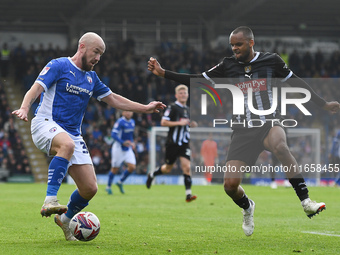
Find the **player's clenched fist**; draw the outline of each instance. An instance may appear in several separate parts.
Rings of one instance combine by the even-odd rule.
[[[151,56],[148,62],[148,70],[152,72],[154,74],[158,76],[164,77],[165,71],[160,65],[156,59],[152,57]]]
[[[325,110],[331,111],[329,112],[333,114],[338,112],[340,108],[340,104],[336,101],[332,101],[330,102],[326,102],[326,103],[323,107],[324,111]]]

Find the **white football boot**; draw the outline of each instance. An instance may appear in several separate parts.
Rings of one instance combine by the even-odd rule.
[[[313,201],[309,198],[305,199],[301,202],[302,208],[303,206],[304,211],[309,218],[311,218],[315,215],[320,213],[322,211],[326,209],[326,207],[325,203],[322,202],[318,203],[314,201]]]
[[[250,205],[248,209],[242,211],[243,215],[243,223],[242,227],[244,232],[246,236],[250,236],[253,234],[254,228],[254,219],[253,219],[255,207],[255,202],[250,199],[249,198]]]

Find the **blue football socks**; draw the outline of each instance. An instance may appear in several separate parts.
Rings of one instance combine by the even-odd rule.
[[[113,174],[110,170],[108,180],[108,187],[111,187],[115,174]]]
[[[46,196],[57,196],[58,191],[64,178],[66,174],[69,162],[67,159],[61,157],[55,156],[51,161],[49,167],[48,174],[47,191]]]
[[[89,204],[89,200],[85,199],[79,195],[78,189],[76,189],[72,194],[69,201],[68,205],[68,209],[66,213],[66,216],[70,219],[72,219],[73,216],[79,212]]]
[[[125,170],[122,175],[121,179],[120,180],[121,183],[123,183],[131,173],[127,170]]]

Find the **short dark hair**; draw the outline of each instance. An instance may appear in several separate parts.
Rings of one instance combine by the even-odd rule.
[[[249,40],[254,40],[254,36],[252,31],[249,27],[245,26],[241,26],[239,27],[238,27],[234,30],[233,30],[231,34],[236,34],[240,32],[242,32],[245,37]]]

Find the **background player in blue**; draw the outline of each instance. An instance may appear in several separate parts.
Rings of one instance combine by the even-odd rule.
[[[111,186],[115,175],[119,170],[123,163],[127,163],[127,168],[122,174],[121,178],[116,184],[119,188],[121,193],[125,194],[123,187],[123,183],[131,173],[135,170],[136,166],[136,158],[133,150],[135,147],[134,140],[134,136],[135,122],[132,118],[134,112],[128,111],[122,111],[122,117],[117,120],[112,130],[112,136],[115,141],[112,145],[111,154],[111,165],[112,167],[109,173],[108,184],[106,190],[108,194],[112,194]]]
[[[294,170],[299,168],[298,164],[288,148],[286,141],[286,135],[283,128],[279,123],[272,125],[266,119],[280,119],[280,112],[278,111],[270,115],[255,115],[249,112],[249,108],[246,101],[243,108],[248,109],[245,115],[235,115],[233,119],[245,120],[250,118],[264,121],[264,125],[260,127],[250,127],[250,126],[234,128],[227,156],[226,169],[236,169],[235,172],[226,172],[224,176],[224,189],[226,193],[239,207],[243,209],[243,222],[242,227],[245,235],[249,236],[253,234],[254,228],[254,222],[253,218],[255,206],[255,202],[248,198],[241,184],[243,176],[240,169],[254,165],[259,155],[263,150],[267,150],[273,153],[283,165],[290,169],[286,174],[300,201],[306,215],[310,218],[324,209],[325,209],[325,203],[318,203],[309,199],[309,192],[303,177],[299,171]],[[188,85],[190,84],[190,78],[204,78],[213,83],[215,78],[232,78],[240,82],[234,85],[242,84],[242,81],[261,79],[266,82],[264,85],[263,90],[252,93],[253,101],[265,110],[270,109],[272,97],[272,81],[278,80],[287,83],[292,86],[307,89],[311,94],[311,100],[320,107],[332,113],[336,113],[340,106],[338,102],[327,102],[316,94],[308,84],[293,73],[284,62],[281,57],[274,53],[256,52],[253,48],[255,44],[254,36],[252,31],[249,27],[241,26],[232,31],[229,37],[229,43],[234,54],[232,57],[225,57],[219,64],[207,71],[200,74],[182,74],[166,70],[162,68],[155,58],[150,58],[148,65],[148,69],[156,75]]]
[[[24,121],[28,121],[28,112],[34,101],[41,95],[41,100],[31,124],[32,139],[39,149],[54,157],[49,165],[46,197],[40,215],[48,217],[56,213],[55,220],[56,224],[61,227],[67,240],[75,240],[68,227],[70,219],[77,213],[87,206],[89,202],[98,190],[94,168],[87,148],[80,131],[81,123],[89,100],[92,96],[118,109],[127,110],[144,113],[158,112],[160,108],[164,109],[165,105],[155,101],[145,105],[130,100],[114,93],[103,83],[99,79],[93,68],[99,61],[105,50],[105,43],[99,35],[91,32],[85,34],[79,39],[77,51],[73,57],[63,57],[50,61],[41,72],[35,82],[25,96],[20,109],[13,111],[16,116]],[[67,206],[58,204],[57,194],[63,179],[67,171],[78,187],[72,194]]]
[[[340,130],[338,130],[332,141],[332,145],[329,157],[329,161],[332,166],[333,164],[333,169],[339,169],[340,165]],[[340,186],[340,172],[339,172],[336,177],[334,185],[336,186]]]

